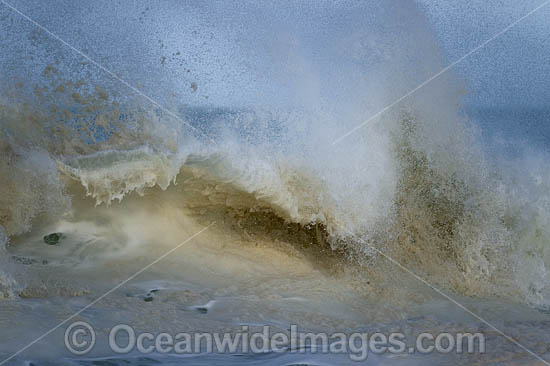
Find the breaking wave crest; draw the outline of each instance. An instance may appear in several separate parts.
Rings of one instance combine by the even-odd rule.
[[[548,264],[547,191],[542,189],[541,177],[519,181],[515,175],[504,176],[503,169],[495,170],[476,146],[475,130],[457,122],[451,131],[453,144],[445,144],[441,133],[434,139],[428,134],[433,128],[409,111],[402,111],[386,120],[385,129],[377,131],[376,144],[365,144],[373,153],[363,155],[361,159],[346,157],[346,150],[334,150],[342,155],[338,161],[334,156],[312,161],[293,150],[277,154],[264,146],[229,143],[223,147],[199,145],[194,139],[184,148],[170,150],[150,143],[116,149],[110,141],[104,150],[92,145],[94,150],[70,154],[13,144],[9,134],[4,135],[2,148],[8,158],[2,160],[2,212],[0,222],[9,237],[31,230],[33,224],[53,220],[71,213],[71,198],[82,191],[74,186],[81,186],[96,205],[111,205],[114,200],[133,199],[151,195],[158,201],[175,202],[187,215],[205,223],[211,218],[231,222],[232,228],[250,238],[257,235],[298,242],[328,255],[337,254],[341,262],[362,266],[370,271],[387,271],[387,264],[376,250],[382,251],[435,284],[470,296],[503,296],[513,299],[520,295],[525,302],[544,307],[549,301],[549,285],[546,274]]]

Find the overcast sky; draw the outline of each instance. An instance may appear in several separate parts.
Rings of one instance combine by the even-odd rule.
[[[547,109],[550,99],[550,3],[519,23],[513,28],[458,65],[456,69],[468,82],[471,103],[484,106],[534,106]],[[426,12],[447,56],[448,62],[452,62],[519,19],[544,2],[544,0],[471,0],[465,1],[443,0],[419,0]]]
[[[361,103],[360,97],[353,99],[347,91],[351,86],[360,91],[362,87],[359,66],[369,67],[368,61],[353,64],[347,61],[355,43],[345,44],[345,37],[354,38],[354,30],[361,29],[360,45],[369,47],[368,28],[380,30],[381,39],[375,38],[382,50],[387,12],[400,13],[395,4],[409,4],[405,14],[400,14],[403,28],[387,28],[405,34],[409,25],[406,12],[414,13],[409,2],[398,1],[383,11],[381,6],[390,2],[365,1],[361,2],[282,1],[278,2],[223,2],[139,1],[11,0],[12,4],[128,81],[142,85],[152,96],[161,97],[170,104],[166,90],[170,90],[175,102],[225,104],[240,100],[286,101],[299,94],[304,101],[317,85],[334,85],[334,95],[345,95],[349,103]],[[516,106],[546,108],[550,95],[550,4],[524,20],[511,30],[459,64],[453,71],[459,75],[468,92],[467,101],[469,105],[488,107],[505,107]],[[432,30],[443,56],[442,66],[451,63],[541,4],[544,0],[417,0],[417,5]],[[72,52],[53,40],[32,44],[30,35],[36,28],[3,6],[0,6],[0,25],[7,35],[0,42],[4,50],[2,60],[11,59],[11,63],[24,64],[23,58],[40,48],[57,49],[68,58],[78,59]],[[421,59],[409,70],[400,70],[402,78],[408,78],[407,88],[423,81],[429,72],[421,69]],[[373,52],[368,56],[384,57],[383,52]],[[32,62],[37,63],[36,58],[49,56],[41,52]],[[198,91],[190,86],[197,82]],[[338,53],[347,56],[338,59]]]

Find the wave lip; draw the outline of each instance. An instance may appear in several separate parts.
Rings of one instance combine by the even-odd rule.
[[[61,172],[79,181],[86,190],[87,194],[96,200],[96,204],[109,203],[115,199],[121,201],[126,194],[133,192],[143,195],[145,188],[157,186],[163,189],[174,183],[178,172],[180,163],[172,156],[165,154],[155,153],[148,146],[130,151],[120,151],[116,150],[104,151],[68,160],[64,162],[58,162],[57,166]]]

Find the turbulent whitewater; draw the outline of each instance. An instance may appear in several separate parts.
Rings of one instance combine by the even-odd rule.
[[[122,112],[101,99],[103,94],[91,92],[76,118],[79,127],[54,124],[54,116],[42,114],[27,106],[3,106],[2,225],[7,239],[28,232],[33,228],[71,215],[74,210],[70,202],[88,197],[90,212],[97,206],[109,207],[119,201],[154,195],[156,204],[173,204],[182,209],[185,214],[207,224],[209,218],[232,222],[235,230],[246,233],[247,227],[275,240],[294,231],[301,233],[301,244],[324,252],[328,247],[346,263],[356,264],[373,273],[388,270],[380,261],[378,249],[426,277],[430,282],[469,296],[503,296],[545,308],[549,301],[547,229],[547,188],[544,174],[535,163],[522,167],[502,167],[486,158],[473,126],[457,115],[446,115],[443,121],[410,109],[390,113],[355,140],[354,155],[345,147],[294,143],[286,130],[271,132],[264,145],[227,131],[226,138],[215,143],[193,137],[182,137],[158,116],[154,119],[140,111]],[[191,113],[231,124],[247,122],[283,124],[274,117],[248,110],[210,109],[202,108]],[[308,118],[295,112],[285,118]],[[112,117],[123,113],[128,117],[121,121]],[[94,110],[88,117],[85,110]]]
[[[520,147],[514,156],[487,142],[482,126],[461,105],[466,89],[457,76],[447,72],[419,91],[377,115],[380,110],[446,66],[432,31],[417,5],[319,5],[307,11],[296,5],[285,8],[240,9],[250,16],[250,24],[241,25],[239,9],[209,9],[211,17],[196,25],[189,13],[201,18],[205,13],[186,5],[181,17],[190,21],[175,25],[162,18],[163,7],[143,8],[139,19],[145,27],[131,27],[144,54],[132,54],[126,41],[108,33],[121,47],[113,52],[128,63],[113,63],[116,73],[136,87],[131,88],[9,13],[0,21],[11,38],[1,40],[3,73],[0,102],[0,317],[9,326],[14,313],[23,318],[19,333],[7,338],[0,351],[8,355],[33,326],[63,319],[201,229],[210,228],[157,265],[139,281],[112,294],[103,306],[81,314],[107,328],[119,317],[143,325],[183,326],[193,329],[211,329],[245,323],[282,326],[293,320],[310,329],[349,329],[370,323],[390,327],[443,329],[450,321],[457,330],[469,323],[464,314],[416,278],[410,272],[482,314],[496,312],[520,322],[539,321],[530,331],[533,338],[547,334],[548,324],[542,321],[550,309],[550,173],[547,150]],[[45,343],[24,360],[54,360],[58,354],[53,343]],[[158,26],[183,37],[186,48],[147,30]],[[190,314],[189,309],[210,302],[219,306],[206,316]],[[106,13],[96,24],[82,23],[95,31],[113,28]],[[42,237],[56,231],[64,234],[60,245],[47,246]],[[157,290],[155,301],[144,305],[143,296]],[[499,338],[494,349],[509,350],[511,346]],[[511,333],[525,325],[500,324]],[[528,338],[525,343],[536,348],[538,341]],[[276,15],[260,22],[271,9]],[[71,19],[85,17],[76,9]],[[335,31],[323,33],[327,22]]]

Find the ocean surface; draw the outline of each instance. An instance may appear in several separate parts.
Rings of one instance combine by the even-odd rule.
[[[543,365],[550,357],[550,113],[543,107],[474,105],[466,99],[477,92],[453,69],[381,113],[377,113],[449,64],[423,7],[414,2],[321,2],[241,3],[143,2],[15,1],[0,7],[0,85],[0,364],[22,365],[354,365],[348,355],[301,352],[162,354],[115,354],[107,344],[110,329],[121,322],[146,332],[233,332],[244,325],[287,330],[292,323],[310,332],[403,332],[412,343],[417,333],[482,332],[486,341],[486,353],[370,354],[365,365]],[[88,322],[98,335],[95,347],[85,355],[74,355],[64,344],[64,330],[76,320]],[[59,240],[49,246],[45,236],[60,232]]]

